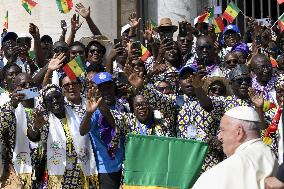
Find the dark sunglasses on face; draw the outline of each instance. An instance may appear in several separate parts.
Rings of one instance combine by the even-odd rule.
[[[232,81],[239,83],[237,84],[241,85],[243,82],[247,83],[251,83],[252,79],[249,77],[242,77],[244,78],[239,78]]]
[[[162,92],[166,90],[170,90],[173,88],[170,86],[161,87],[157,86],[156,89],[160,92]]]
[[[53,49],[54,53],[64,53],[68,52],[68,48],[66,47],[56,47]]]
[[[102,50],[100,49],[93,49],[89,50],[89,53],[94,54],[95,54],[95,52],[99,54],[102,54]]]
[[[238,62],[238,60],[228,60],[227,59],[226,64],[232,64],[230,63],[237,64]]]
[[[213,93],[219,92],[220,93],[225,93],[225,89],[223,87],[213,86],[209,88],[209,92],[210,91]]]
[[[22,83],[17,86],[20,86],[22,88],[29,88],[33,87],[33,84],[35,83],[31,82],[24,82],[26,83]]]
[[[202,49],[211,50],[213,47],[210,45],[205,45],[203,46],[197,46],[197,50],[200,51],[204,50]]]
[[[8,46],[15,46],[16,44],[16,42],[12,40],[7,40],[9,41],[5,41],[2,46],[5,46],[3,47]]]

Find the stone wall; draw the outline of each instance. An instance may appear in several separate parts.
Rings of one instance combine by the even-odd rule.
[[[6,10],[9,10],[9,31],[14,31],[18,33],[28,33],[28,27],[30,22],[35,23],[39,27],[41,35],[47,34],[53,37],[54,41],[58,39],[61,33],[60,20],[65,19],[69,27],[68,29],[70,32],[70,19],[75,12],[74,8],[70,13],[64,14],[60,14],[57,8],[55,0],[33,0],[39,3],[32,11],[32,15],[29,15],[24,9],[21,4],[21,0],[0,0],[1,5],[0,8],[0,26],[3,26]],[[116,38],[117,34],[117,0],[73,0],[74,4],[80,2],[87,6],[91,6],[91,15],[93,19],[103,34],[111,39]],[[92,35],[87,25],[86,21],[84,21],[83,25],[77,33],[76,40],[84,36],[90,36]],[[83,17],[79,19],[83,22]],[[67,36],[69,33],[67,31]]]

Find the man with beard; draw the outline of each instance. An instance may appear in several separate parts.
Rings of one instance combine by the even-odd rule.
[[[203,172],[222,160],[216,146],[212,145],[214,144],[208,141],[214,141],[217,135],[217,128],[211,113],[206,112],[212,109],[212,104],[208,102],[205,94],[198,91],[203,89],[200,84],[193,86],[194,80],[194,74],[196,74],[196,68],[191,66],[184,66],[179,72],[179,85],[184,95],[179,96],[175,95],[165,95],[156,90],[153,86],[146,85],[141,77],[134,73],[127,73],[130,84],[138,90],[149,102],[153,108],[162,112],[166,118],[170,118],[171,124],[169,131],[173,132],[177,131],[177,137],[187,139],[209,142],[209,151],[202,168]],[[201,94],[201,96],[197,96],[196,94]],[[203,98],[202,102],[198,100]]]
[[[80,134],[83,135],[89,134],[93,145],[94,152],[97,158],[97,164],[99,176],[100,189],[115,189],[119,188],[121,179],[121,172],[124,153],[123,139],[119,138],[114,144],[112,140],[116,135],[115,128],[113,127],[114,123],[104,115],[104,111],[101,109],[88,109],[87,105],[87,111],[81,123],[80,128]],[[92,80],[94,84],[88,88],[92,89],[90,90],[97,89],[95,94],[88,95],[88,98],[97,98],[102,97],[103,102],[107,105],[109,109],[118,111],[119,112],[125,112],[126,110],[124,106],[120,104],[119,99],[116,99],[115,88],[115,84],[112,78],[112,75],[107,72],[100,72],[95,75]],[[91,103],[89,100],[87,103]],[[99,96],[94,96],[96,94]]]
[[[197,38],[196,44],[196,48],[197,58],[190,64],[196,67],[198,67],[199,71],[205,72],[204,73],[205,75],[212,76],[223,76],[222,72],[218,65],[217,66],[217,61],[218,61],[215,55],[214,54],[214,47],[212,38],[209,36],[204,35]]]
[[[274,85],[277,77],[273,77],[272,65],[271,64],[269,59],[266,55],[262,54],[257,54],[252,58],[251,62],[251,66],[252,70],[255,75],[252,80],[252,88],[253,88],[257,91],[263,93],[263,95],[264,99],[274,103],[276,104],[277,102],[275,98],[276,96],[275,91],[275,87]]]

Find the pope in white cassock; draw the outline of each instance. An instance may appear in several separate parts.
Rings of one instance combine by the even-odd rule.
[[[193,189],[265,189],[264,180],[266,177],[274,175],[278,167],[278,163],[270,148],[263,143],[260,137],[260,133],[258,125],[260,121],[258,114],[252,107],[240,106],[227,111],[223,117],[220,124],[220,133],[218,137],[223,144],[223,150],[228,158],[215,166],[211,169],[203,173],[193,186]]]

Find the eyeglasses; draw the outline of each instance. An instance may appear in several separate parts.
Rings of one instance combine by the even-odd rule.
[[[146,108],[150,105],[146,102],[141,102],[143,103],[136,104],[134,105],[135,109]]]
[[[99,54],[102,54],[103,51],[100,49],[93,49],[89,50],[89,53],[94,54],[95,54],[95,52]]]
[[[200,51],[204,50],[202,49],[211,50],[213,47],[210,45],[205,45],[203,46],[197,46],[197,50]]]
[[[30,88],[35,84],[32,82],[26,82],[16,85],[22,88],[26,88],[24,89],[29,88]]]
[[[244,78],[239,78],[234,80],[232,80],[240,85],[244,82],[249,84],[250,82],[251,84],[252,79],[249,77],[242,77]]]
[[[79,82],[76,82],[72,83],[67,83],[61,86],[66,90],[67,90],[72,86],[73,87],[77,87],[81,84]]]
[[[237,64],[238,62],[238,60],[233,60],[235,59],[231,60],[228,60],[224,63],[229,64],[233,63],[231,64]]]
[[[267,69],[268,70],[272,69],[272,65],[270,64],[266,64],[259,66],[263,69]]]
[[[52,50],[56,53],[63,53],[66,52],[64,53],[68,52],[69,49],[66,47],[56,47]]]
[[[210,86],[208,90],[212,92],[213,93],[217,93],[217,92],[221,94],[225,93],[226,92],[224,88],[220,86],[212,86],[211,88]]]
[[[164,92],[165,90],[169,90],[167,91],[172,90],[172,87],[170,86],[160,87],[158,86],[155,88],[160,92]]]

